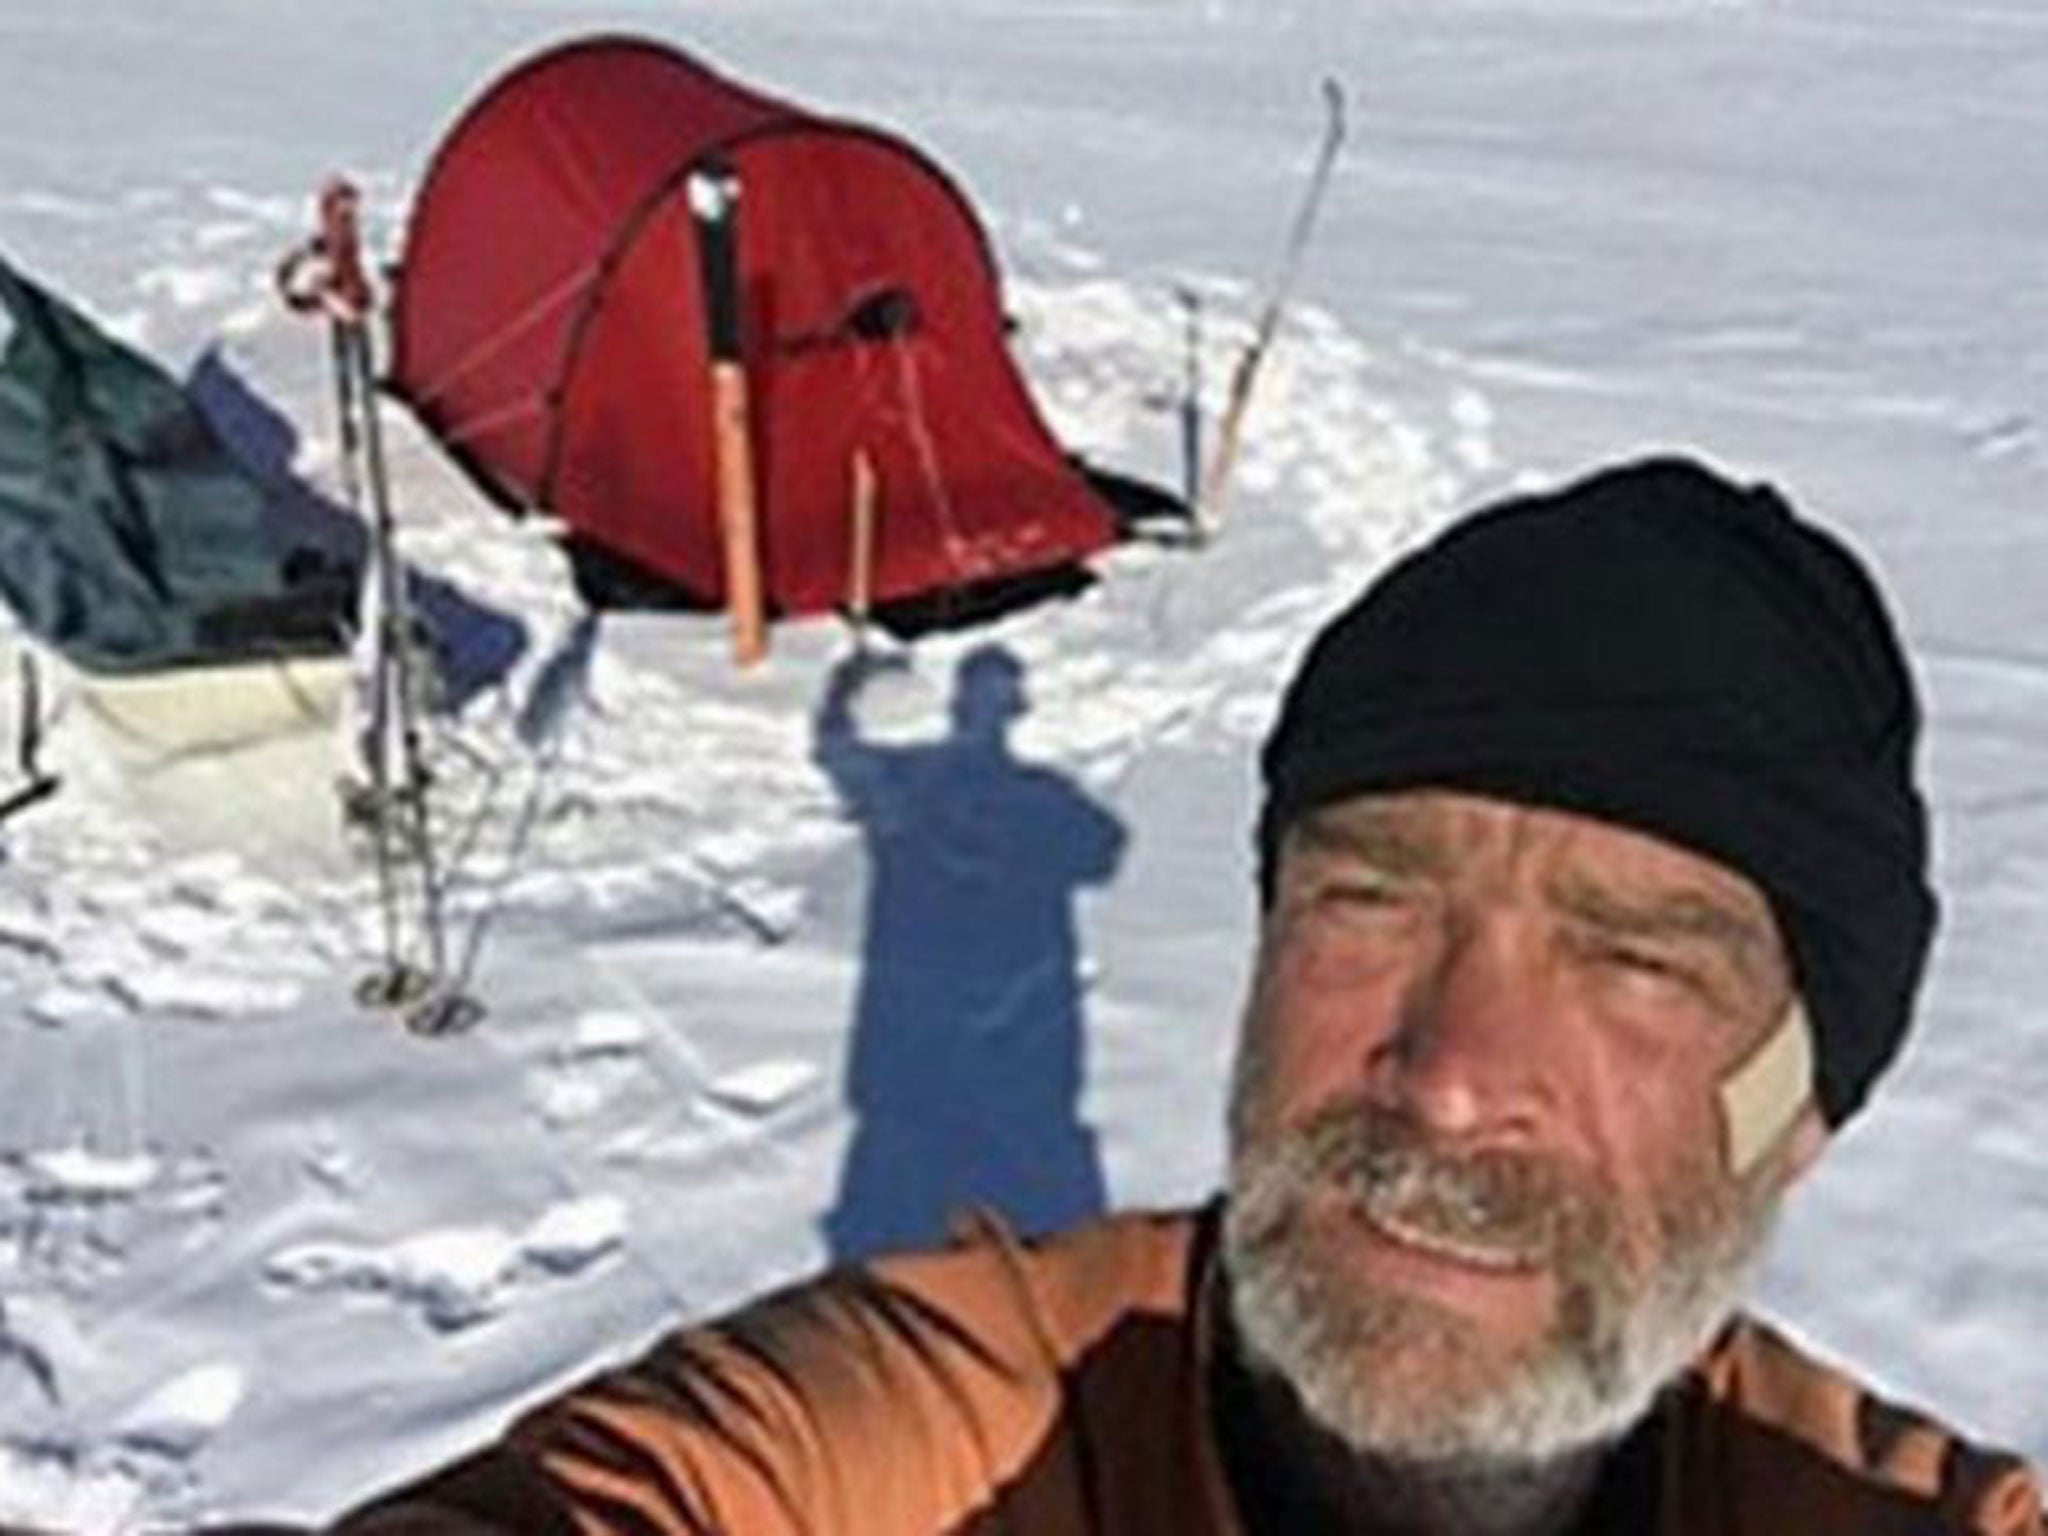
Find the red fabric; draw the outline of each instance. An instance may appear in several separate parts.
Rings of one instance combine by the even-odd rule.
[[[771,605],[790,614],[826,610],[846,597],[854,450],[869,454],[880,486],[874,589],[879,601],[1065,562],[1111,542],[1113,520],[1046,431],[1008,356],[989,247],[963,198],[928,160],[889,135],[816,117],[730,83],[668,48],[608,39],[561,48],[515,70],[468,113],[437,154],[417,203],[396,295],[394,389],[487,486],[516,506],[546,508],[579,533],[715,601],[725,592],[715,514],[704,311],[686,171],[708,151],[723,154],[740,174],[739,261],[766,588]],[[861,341],[844,324],[865,300],[906,294],[916,318],[904,334]]]

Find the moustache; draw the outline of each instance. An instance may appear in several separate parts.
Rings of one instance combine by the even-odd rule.
[[[1317,1190],[1336,1193],[1353,1216],[1397,1238],[1443,1251],[1485,1268],[1578,1271],[1611,1254],[1614,1225],[1606,1195],[1583,1174],[1543,1155],[1504,1149],[1449,1149],[1403,1114],[1371,1106],[1349,1105],[1330,1109],[1282,1135],[1281,1176],[1296,1198],[1279,1203],[1298,1207],[1299,1198]]]

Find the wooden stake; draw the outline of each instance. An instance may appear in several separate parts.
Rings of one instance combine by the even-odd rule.
[[[852,458],[851,541],[847,603],[849,611],[857,630],[865,629],[872,605],[877,503],[877,483],[872,461],[865,449],[856,449]]]

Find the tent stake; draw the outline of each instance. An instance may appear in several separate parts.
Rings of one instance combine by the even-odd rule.
[[[849,563],[848,609],[854,625],[857,645],[863,643],[872,605],[877,503],[877,481],[871,458],[865,449],[855,449],[852,459],[851,515],[851,547]]]

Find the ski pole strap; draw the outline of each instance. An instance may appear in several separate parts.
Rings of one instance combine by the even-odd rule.
[[[336,175],[323,184],[318,201],[319,228],[315,235],[286,254],[276,269],[275,280],[282,301],[292,312],[306,314],[324,313],[340,324],[357,324],[366,320],[374,304],[374,293],[362,262],[359,215],[360,195],[352,183]]]

